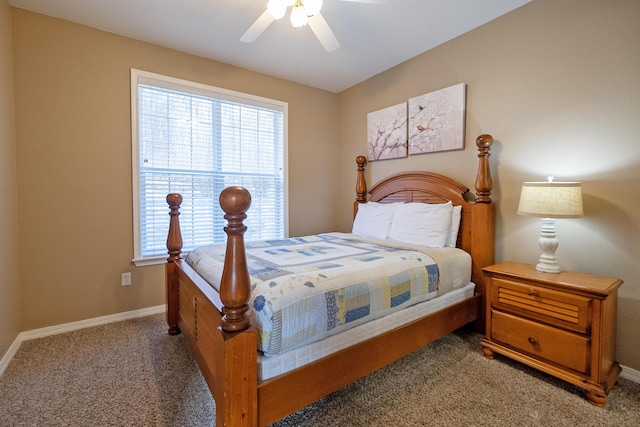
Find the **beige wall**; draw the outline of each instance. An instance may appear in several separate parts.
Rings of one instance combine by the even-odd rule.
[[[20,331],[20,296],[18,283],[18,267],[17,200],[14,113],[13,66],[12,9],[4,2],[0,2],[0,193],[3,199],[2,207],[0,211],[0,258],[1,262],[0,289],[0,360],[14,341]]]
[[[15,30],[16,111],[21,288],[23,297],[22,330],[26,330],[164,304],[164,266],[133,267],[130,96],[130,67],[289,102],[289,142],[290,230],[292,234],[309,234],[335,228],[333,207],[328,203],[337,184],[334,163],[337,153],[336,106],[337,98],[334,94],[160,47],[15,8],[13,25]],[[120,273],[132,271],[133,286],[120,287]]]
[[[496,259],[535,263],[538,257],[537,239],[540,220],[516,215],[521,182],[529,180],[543,180],[550,173],[561,179],[583,181],[585,218],[575,220],[560,220],[556,222],[560,244],[557,254],[561,268],[620,278],[626,281],[620,291],[618,318],[618,359],[625,366],[640,369],[640,63],[640,2],[624,0],[602,2],[598,0],[536,0],[513,12],[339,94],[339,155],[337,159],[342,182],[354,182],[355,155],[364,153],[366,141],[366,113],[402,102],[412,97],[461,82],[467,83],[466,148],[462,151],[413,156],[409,158],[371,163],[368,171],[372,182],[392,172],[415,169],[424,169],[449,174],[473,188],[477,164],[475,138],[482,133],[491,133],[496,140],[491,161],[494,184],[493,198],[498,206]],[[339,227],[345,231],[349,226],[353,188],[339,187],[337,198]]]

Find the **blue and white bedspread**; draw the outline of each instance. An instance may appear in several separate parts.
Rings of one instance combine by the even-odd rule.
[[[266,355],[274,355],[299,346],[307,344],[436,296],[439,292],[438,284],[443,280],[433,258],[424,252],[405,247],[389,246],[387,241],[355,240],[351,234],[331,233],[288,239],[245,243],[252,290],[250,305],[252,321],[258,332],[258,348]],[[226,245],[209,245],[191,251],[185,261],[217,290],[220,281]],[[452,288],[450,282],[440,287]]]

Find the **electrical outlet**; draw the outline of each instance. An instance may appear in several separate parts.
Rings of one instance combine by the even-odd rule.
[[[131,285],[131,274],[130,272],[126,272],[121,274],[121,286],[127,286]]]

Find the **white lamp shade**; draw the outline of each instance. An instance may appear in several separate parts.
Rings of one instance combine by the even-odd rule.
[[[522,187],[518,209],[518,214],[522,215],[546,218],[577,218],[583,216],[583,209],[581,183],[577,182],[524,182]]]

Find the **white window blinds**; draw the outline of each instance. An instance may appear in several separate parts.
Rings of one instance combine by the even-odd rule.
[[[134,191],[134,205],[137,200],[138,242],[134,243],[135,259],[166,257],[166,241],[169,219],[166,197],[167,193],[180,193],[183,197],[180,220],[185,252],[198,245],[226,242],[224,213],[219,206],[218,196],[226,186],[239,185],[248,189],[252,196],[252,204],[247,214],[245,240],[281,238],[285,236],[284,128],[286,104],[181,81],[132,70],[132,91],[135,90],[137,131],[134,130],[134,179],[138,179],[138,191]]]

